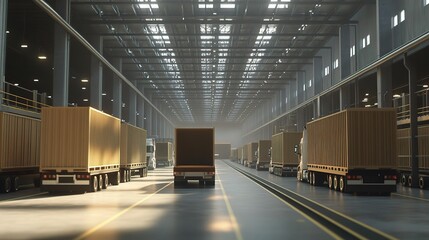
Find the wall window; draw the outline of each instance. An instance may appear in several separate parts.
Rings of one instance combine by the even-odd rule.
[[[405,20],[405,10],[402,10],[400,14],[400,22],[406,21]]]
[[[329,75],[330,71],[330,67],[328,65],[326,68],[325,66],[324,72],[324,76],[325,76]]]
[[[333,63],[333,69],[337,69],[339,66],[339,61],[337,58]]]
[[[356,55],[356,51],[355,46],[354,44],[350,49],[350,57],[352,57]]]
[[[306,86],[307,85],[303,84],[303,89],[304,93],[306,90]]]
[[[398,24],[398,15],[396,15],[393,17],[392,24],[392,28],[397,26]]]
[[[312,87],[312,80],[309,80],[308,85],[310,87]]]
[[[424,6],[425,6],[429,4],[429,0],[424,0]]]
[[[365,48],[370,45],[370,35],[368,35],[362,39],[362,48]]]

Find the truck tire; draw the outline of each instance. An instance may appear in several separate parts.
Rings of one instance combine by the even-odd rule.
[[[337,191],[338,189],[338,187],[339,183],[338,185],[339,180],[338,182],[338,177],[335,175],[334,174],[333,181],[333,189]]]
[[[407,184],[407,175],[403,174],[401,174],[401,184],[402,186],[406,186]]]
[[[100,175],[102,174],[98,175],[98,191],[101,191],[103,188],[104,183],[102,175]]]
[[[144,177],[144,168],[140,168],[142,169],[139,169],[139,174],[140,178]]]
[[[97,176],[93,176],[91,177],[90,186],[90,191],[93,192],[97,192],[98,190],[98,178]]]
[[[422,189],[428,188],[427,187],[429,183],[429,178],[427,177],[420,177],[419,180],[419,187]]]
[[[331,190],[333,187],[333,178],[331,174],[329,174],[328,177],[328,186]]]
[[[0,178],[0,191],[4,193],[9,193],[11,191],[12,187],[11,178],[8,176],[4,176],[6,177]]]
[[[13,178],[12,185],[12,189],[10,190],[14,191],[18,191],[19,189],[19,178],[18,176],[14,176]]]
[[[344,178],[342,175],[339,180],[339,188],[340,192],[344,192],[345,190],[345,183]]]
[[[410,174],[407,179],[407,186],[411,187],[412,185],[412,177]]]
[[[102,189],[103,187],[103,189],[107,189],[109,184],[109,179],[108,174],[104,174],[103,181]]]

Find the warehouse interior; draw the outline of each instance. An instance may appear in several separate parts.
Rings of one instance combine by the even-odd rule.
[[[99,180],[109,186],[108,190],[96,193],[74,194],[67,193],[51,194],[20,177],[20,190],[0,195],[0,208],[7,221],[0,222],[1,239],[239,239],[254,239],[287,237],[309,239],[427,239],[429,167],[429,70],[427,66],[429,51],[429,0],[77,0],[1,0],[0,5],[0,112],[41,120],[43,128],[42,108],[62,107],[71,108],[88,107],[118,120],[116,127],[124,124],[144,130],[144,137],[160,143],[172,143],[173,159],[176,128],[214,128],[216,186],[205,186],[193,181],[184,186],[174,187],[173,161],[160,166],[139,168],[139,177],[126,172],[113,184],[112,175],[100,175]],[[302,132],[313,123],[351,109],[374,110],[390,109],[395,115],[391,122],[379,122],[380,126],[396,124],[391,138],[395,173],[384,176],[385,180],[395,180],[394,191],[388,194],[365,194],[343,193],[330,187],[330,175],[318,186],[315,175],[308,174],[310,184],[297,181],[297,169],[303,150]],[[280,176],[268,167],[260,172],[259,165],[241,160],[259,156],[261,142],[270,140],[268,164],[274,155],[274,135],[299,132],[288,153],[298,162],[291,169],[295,174],[285,176],[280,168]],[[18,177],[0,163],[0,186],[6,182],[6,177]],[[2,160],[10,150],[2,137],[0,141]],[[98,122],[108,142],[110,129]],[[16,151],[26,151],[30,145],[11,147]],[[50,146],[40,147],[46,152],[56,143],[54,139]],[[226,154],[219,152],[223,143]],[[380,151],[378,159],[387,155]],[[103,152],[103,144],[96,149]],[[66,121],[72,126],[74,120]]]

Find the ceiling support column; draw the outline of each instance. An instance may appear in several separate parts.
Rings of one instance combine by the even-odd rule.
[[[128,115],[129,123],[135,126],[136,126],[136,121],[137,103],[137,97],[135,91],[131,89],[129,89],[129,108]],[[137,81],[133,81],[133,84],[136,85],[137,83]]]
[[[103,65],[98,59],[98,58],[93,55],[91,55],[91,71],[90,76],[91,74],[90,81],[90,106],[99,110],[102,110],[102,95],[103,69]],[[95,36],[92,40],[92,46],[101,54],[103,54],[103,37],[97,36]]]
[[[2,0],[4,1],[0,1],[0,109],[2,108],[3,102],[3,96],[2,92],[4,91],[5,85],[5,70],[6,56],[6,52],[7,24],[8,0]]]
[[[113,115],[118,118],[122,120],[122,81],[118,76],[114,75],[113,78]],[[122,60],[121,58],[117,58],[112,61],[112,65],[120,72],[122,72]]]
[[[69,70],[70,48],[70,36],[59,24],[55,24],[54,33],[54,55],[53,92],[53,106],[68,106],[69,84]],[[71,0],[63,0],[59,1],[55,1],[55,7],[56,11],[65,21],[70,22],[70,12]]]
[[[392,107],[393,101],[392,102],[393,97],[392,88],[392,67],[391,62],[388,62],[381,66],[377,69],[377,103],[379,108],[386,107]]]

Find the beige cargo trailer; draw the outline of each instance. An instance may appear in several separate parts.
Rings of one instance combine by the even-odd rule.
[[[307,179],[311,184],[318,185],[326,181],[329,187],[339,191],[362,192],[391,192],[396,190],[397,166],[397,146],[396,113],[394,109],[366,109],[355,108],[345,110],[308,123],[302,144],[301,156],[306,156],[301,158],[299,179]]]
[[[230,156],[231,161],[237,161],[238,159],[238,149],[236,148],[232,148],[231,151],[231,158]]]
[[[50,107],[52,108],[42,108],[41,144],[40,157],[40,168],[42,176],[42,189],[46,191],[97,191],[107,187],[109,183],[115,185],[119,184],[120,176],[119,172],[120,162],[120,139],[121,127],[120,120],[95,109],[88,107]]]
[[[147,176],[146,146],[146,130],[134,126],[127,123],[121,123],[121,141],[120,158],[121,160],[120,164],[120,168],[121,182],[130,181],[132,173],[135,172],[141,177]]]
[[[20,183],[24,184],[30,182],[39,185],[40,143],[40,120],[14,114],[4,112],[0,112],[0,192],[7,192],[19,190]]]
[[[228,159],[230,158],[231,150],[231,144],[225,143],[218,143],[216,144],[215,145],[215,158],[218,159]]]
[[[411,178],[411,167],[410,140],[410,128],[405,128],[403,129],[398,129],[397,134],[398,142],[397,140],[398,154],[398,168],[400,172],[400,176],[401,184],[405,186],[411,186],[412,179]],[[423,125],[418,127],[418,133],[417,137],[418,143],[419,179],[419,184],[420,188],[429,188],[429,125]]]
[[[295,145],[299,145],[302,136],[302,132],[282,132],[272,136],[271,146],[272,148],[271,155],[272,153],[272,164],[273,174],[281,176],[296,176],[298,164],[299,164],[298,157],[294,152]]]
[[[237,158],[238,156],[237,160],[237,163],[241,163],[243,158],[243,147],[239,147],[238,149],[237,147]]]
[[[253,142],[245,145],[245,146],[247,153],[247,161],[245,162],[245,166],[252,168],[255,168],[257,160],[257,156],[258,144],[257,142]]]
[[[156,145],[156,163],[157,167],[164,166],[172,166],[173,164],[174,159],[173,158],[173,154],[174,148],[172,143],[170,142],[157,142]]]
[[[187,182],[189,180],[199,180],[200,184],[214,185],[215,183],[214,145],[214,128],[176,128],[175,133],[176,159],[174,170],[174,178],[175,184],[179,184]]]
[[[260,140],[258,143],[257,157],[256,168],[258,170],[268,170],[270,163],[271,158],[270,157],[271,140]]]
[[[243,166],[244,165],[247,163],[248,158],[248,154],[247,145],[243,145],[245,146],[242,146],[241,151],[242,149],[242,157],[240,162]]]

